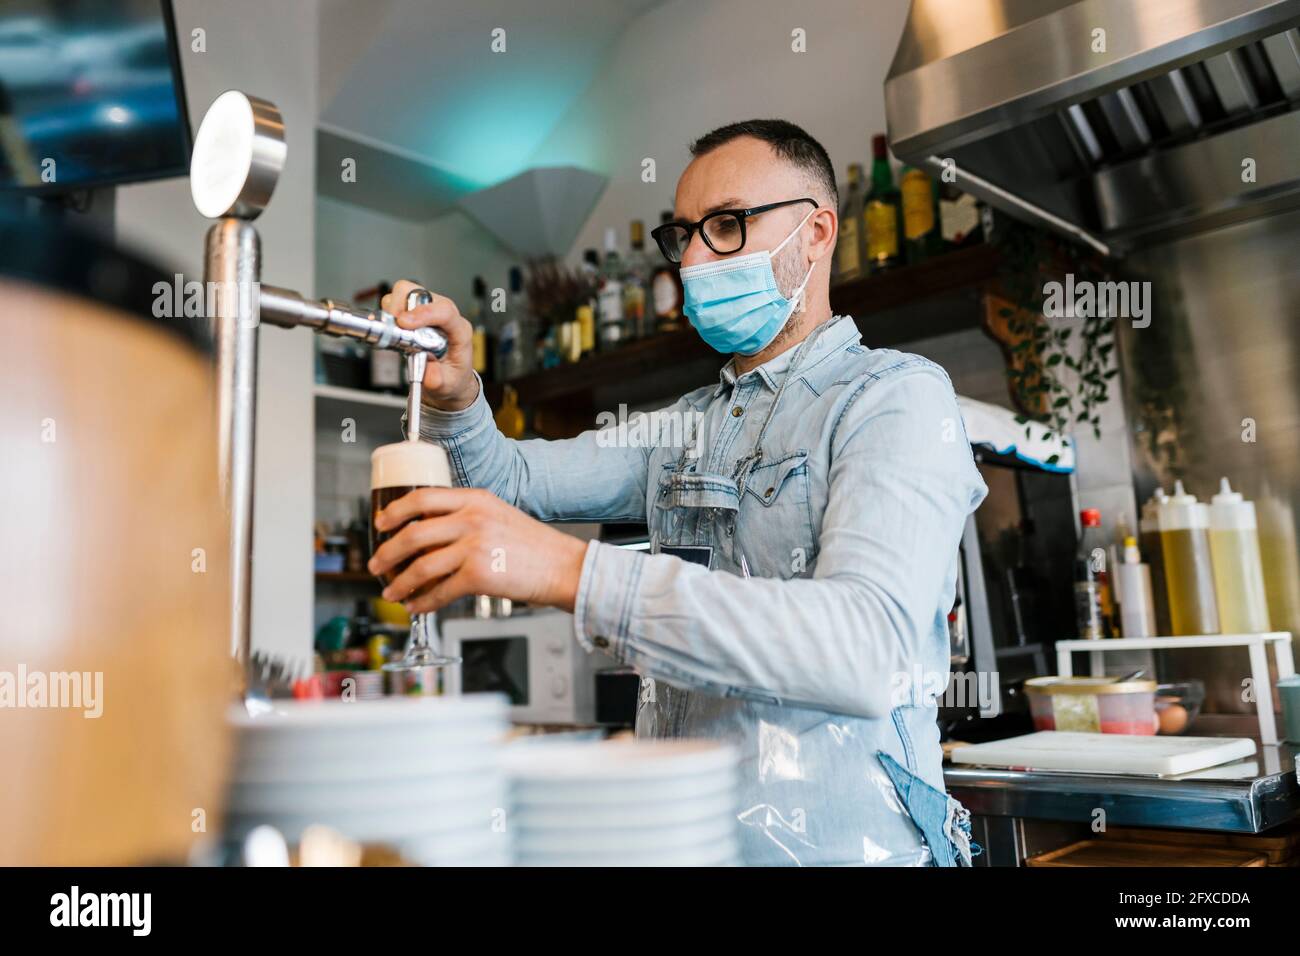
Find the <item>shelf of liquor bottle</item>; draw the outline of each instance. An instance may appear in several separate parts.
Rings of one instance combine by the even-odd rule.
[[[516,390],[521,405],[526,408],[570,397],[588,395],[612,383],[630,383],[645,375],[673,374],[674,367],[697,360],[713,365],[715,372],[718,365],[717,356],[688,325],[676,330],[658,333],[585,356],[578,362],[541,370],[508,382]],[[495,408],[503,391],[499,382],[487,386],[487,396]]]
[[[832,286],[830,292],[832,307],[836,313],[858,317],[888,311],[945,295],[970,290],[996,277],[1003,260],[997,246],[985,242],[939,255],[913,265],[905,265]],[[894,341],[913,340],[943,333],[921,330],[924,334],[914,334],[904,317],[900,316],[900,327],[891,331],[891,336],[902,334],[908,336]]]
[[[549,425],[533,429],[547,438],[576,432],[573,423],[582,421],[590,428],[593,410],[670,398],[715,380],[722,361],[688,325],[675,331],[660,333],[584,357],[580,362],[538,371],[511,381],[522,407],[530,411],[552,405]],[[996,278],[1002,259],[995,246],[980,244],[831,287],[831,307],[836,314],[850,314],[857,320],[867,344],[873,347],[893,346],[980,326],[979,290],[982,284]],[[493,408],[499,407],[503,392],[499,382],[486,385],[486,395]]]

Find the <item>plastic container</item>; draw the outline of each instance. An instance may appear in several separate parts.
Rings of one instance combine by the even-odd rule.
[[[1122,595],[1119,608],[1122,636],[1126,638],[1155,636],[1156,632],[1153,597],[1150,570],[1147,564],[1141,562],[1136,539],[1129,535],[1124,542],[1123,561],[1116,566],[1116,591]]]
[[[1300,744],[1300,675],[1295,675],[1278,681],[1277,687],[1283,710],[1283,730],[1285,739],[1294,744]]]
[[[1209,541],[1209,508],[1184,490],[1182,482],[1177,481],[1174,493],[1159,508],[1159,521],[1170,614],[1170,633],[1174,636],[1220,634]]]
[[[1269,616],[1260,551],[1254,504],[1245,500],[1240,493],[1233,492],[1225,476],[1221,481],[1219,493],[1211,499],[1209,536],[1213,567],[1215,590],[1221,631],[1230,635],[1269,632]]]
[[[1159,508],[1168,499],[1163,488],[1157,488],[1150,499],[1142,506],[1139,523],[1138,543],[1141,556],[1149,568],[1155,623],[1155,635],[1171,635],[1167,587],[1164,569],[1163,551],[1159,523]]]
[[[1300,549],[1297,545],[1296,522],[1293,508],[1287,500],[1272,493],[1266,483],[1258,498],[1257,503],[1259,546],[1262,560],[1271,628],[1300,635]]]
[[[1072,677],[1041,677],[1027,680],[1024,685],[1035,729],[1137,735],[1154,735],[1158,726],[1155,708],[1156,682],[1150,680],[1116,681],[1112,678]]]

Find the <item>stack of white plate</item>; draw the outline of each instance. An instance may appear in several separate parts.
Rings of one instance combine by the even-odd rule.
[[[518,742],[509,746],[506,765],[511,779],[511,828],[516,862],[525,866],[732,866],[737,860],[737,783],[736,754],[731,748],[703,741],[611,741],[595,743],[550,743]]]
[[[316,823],[327,826],[358,842],[392,846],[410,861],[430,865],[507,865],[510,861],[506,782],[502,765],[507,719],[507,700],[499,694],[440,698],[388,698],[378,701],[273,701],[270,711],[251,716],[239,707],[230,717],[239,737],[225,833],[237,842],[257,825],[268,824],[279,830],[290,844],[296,844],[304,829]]]

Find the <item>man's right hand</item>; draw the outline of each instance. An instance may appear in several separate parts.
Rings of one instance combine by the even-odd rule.
[[[445,334],[449,343],[446,355],[440,360],[429,359],[423,381],[424,401],[447,412],[467,408],[477,397],[478,388],[473,367],[473,335],[471,323],[461,316],[455,303],[449,298],[434,293],[431,302],[408,312],[405,307],[408,293],[423,286],[409,280],[400,280],[381,301],[381,308],[394,316],[399,327],[410,330],[425,327],[436,328]]]

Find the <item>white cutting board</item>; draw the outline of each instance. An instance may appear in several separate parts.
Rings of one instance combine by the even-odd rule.
[[[1043,731],[1003,740],[954,748],[950,755],[954,763],[1013,768],[1167,776],[1187,773],[1252,756],[1256,751],[1255,741],[1248,738],[1153,736],[1052,731]]]

